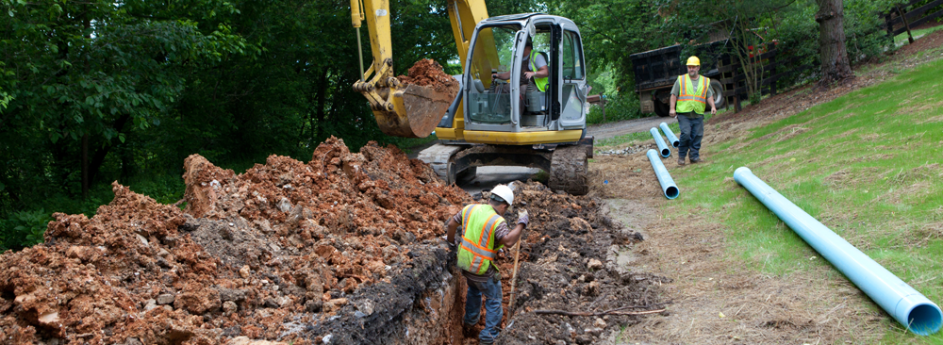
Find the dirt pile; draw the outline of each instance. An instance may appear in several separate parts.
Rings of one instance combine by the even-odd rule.
[[[517,279],[514,315],[508,320],[508,306],[510,295],[514,252],[509,248],[504,249],[505,259],[497,261],[502,275],[502,284],[505,297],[505,330],[496,342],[503,344],[587,344],[602,342],[623,326],[639,322],[643,316],[614,314],[636,312],[663,308],[664,304],[658,298],[659,289],[656,285],[670,280],[660,277],[616,270],[615,256],[618,251],[626,249],[643,240],[641,235],[614,223],[600,207],[598,198],[555,193],[539,183],[530,182],[520,186],[515,198],[516,207],[526,209],[530,215],[531,222],[524,234]],[[588,316],[571,316],[536,314],[538,310],[600,313],[615,309],[610,315]],[[478,329],[467,335],[473,337],[477,334]],[[512,221],[517,217],[508,215]]]
[[[430,316],[430,311],[450,311],[454,275],[446,271],[450,257],[435,238],[444,233],[443,219],[458,211],[467,196],[462,190],[439,183],[430,167],[406,157],[400,150],[368,145],[355,155],[339,140],[332,138],[317,148],[308,164],[277,155],[241,174],[218,168],[196,154],[185,161],[186,210],[162,204],[114,183],[115,199],[90,219],[82,215],[56,214],[47,231],[45,243],[0,257],[0,337],[4,343],[185,344],[251,343],[244,337],[297,343],[358,343],[384,336],[415,343],[445,342],[427,334],[408,335],[411,329],[442,325],[447,318]]]
[[[416,62],[408,71],[408,76],[401,75],[397,77],[402,83],[407,84],[430,87],[434,89],[437,93],[447,93],[449,99],[453,99],[456,95],[459,88],[458,81],[451,76],[445,73],[441,65],[433,60],[429,59],[423,59]]]

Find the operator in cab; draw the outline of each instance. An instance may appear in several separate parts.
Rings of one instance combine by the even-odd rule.
[[[527,92],[538,90],[541,92],[546,92],[549,76],[549,69],[547,60],[542,54],[533,50],[533,41],[528,37],[524,50],[524,58],[521,69],[522,73],[520,80],[522,88],[520,94],[521,100],[520,102],[521,108],[523,112],[524,98]],[[512,72],[492,73],[492,79],[509,80]]]
[[[497,328],[503,319],[501,277],[496,266],[492,262],[497,256],[498,250],[505,246],[513,246],[520,238],[523,230],[530,221],[526,211],[520,212],[516,227],[510,229],[503,215],[513,202],[514,196],[513,192],[507,185],[497,185],[491,192],[490,198],[486,204],[474,204],[466,206],[448,221],[446,239],[450,246],[457,246],[458,264],[468,285],[465,304],[464,329],[473,328],[479,321],[483,296],[486,310],[485,327],[479,334],[480,344],[492,344],[499,333]],[[460,245],[455,243],[455,233],[460,224],[462,229]]]

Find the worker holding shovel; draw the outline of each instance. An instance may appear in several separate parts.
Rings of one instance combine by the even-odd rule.
[[[503,317],[500,274],[492,261],[497,257],[498,250],[505,246],[513,246],[520,238],[523,230],[530,221],[526,211],[519,214],[518,224],[511,230],[502,216],[513,203],[514,193],[507,185],[497,185],[491,192],[487,204],[475,204],[466,206],[448,221],[446,239],[450,245],[455,243],[456,229],[461,225],[463,231],[458,249],[458,265],[461,269],[468,286],[465,308],[464,323],[466,328],[472,327],[479,322],[482,296],[485,300],[486,317],[485,327],[479,334],[480,344],[493,344],[495,338],[498,334],[497,328]]]

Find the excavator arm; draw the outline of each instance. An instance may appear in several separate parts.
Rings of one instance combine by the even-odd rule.
[[[353,84],[353,89],[366,97],[374,114],[379,127],[385,134],[402,137],[425,137],[431,134],[453,100],[448,94],[456,94],[458,90],[436,90],[431,87],[403,83],[394,76],[389,4],[389,0],[351,0],[352,23],[357,32],[359,50],[359,31],[362,21],[366,21],[368,29],[373,60],[368,69],[364,72],[361,58],[361,79]],[[464,65],[472,35],[478,22],[488,18],[484,0],[448,0],[448,8],[460,61]]]

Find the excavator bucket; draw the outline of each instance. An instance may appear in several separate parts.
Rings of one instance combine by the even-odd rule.
[[[458,86],[456,85],[454,90],[437,90],[431,86],[423,86],[408,84],[395,91],[393,101],[395,113],[377,118],[381,129],[386,134],[395,136],[423,138],[429,136],[441,120],[457,93]]]
[[[458,82],[451,76],[444,73],[441,66],[429,59],[419,61],[409,69],[409,76],[399,76],[399,85],[391,89],[393,93],[393,111],[379,110],[374,111],[379,127],[385,134],[393,136],[423,138],[429,136],[438,124],[457,95],[460,88]]]

